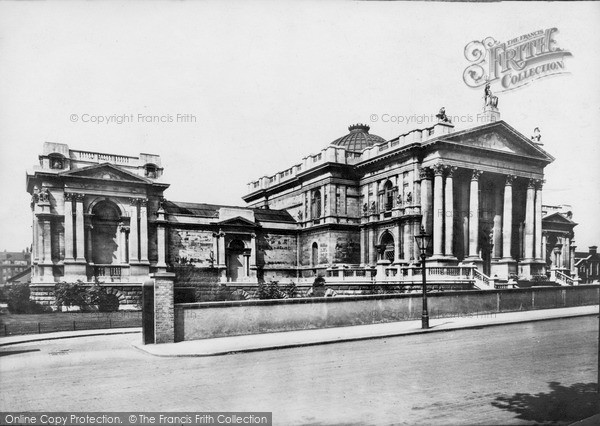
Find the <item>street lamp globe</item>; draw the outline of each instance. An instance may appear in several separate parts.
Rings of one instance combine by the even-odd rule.
[[[423,226],[421,226],[420,233],[414,236],[415,239],[422,258],[426,256],[429,252],[432,240],[431,235],[426,232]]]

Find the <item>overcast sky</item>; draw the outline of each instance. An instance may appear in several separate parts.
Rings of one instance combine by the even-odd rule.
[[[600,242],[600,152],[599,148],[600,122],[600,4],[592,2],[497,3],[493,4],[358,2],[0,2],[0,132],[1,160],[0,249],[21,250],[31,244],[30,196],[25,192],[25,170],[37,163],[44,141],[62,142],[75,149],[135,155],[145,151],[161,155],[169,188],[165,194],[169,200],[242,205],[247,182],[287,168],[346,133],[348,125],[361,121],[371,125],[371,132],[388,139],[419,125],[382,122],[382,117],[434,114],[444,105],[449,115],[476,115],[482,109],[482,90],[468,88],[461,75],[469,64],[464,55],[465,44],[490,36],[502,42],[540,29],[559,28],[554,37],[558,46],[574,54],[565,60],[567,74],[539,80],[518,90],[498,93],[501,118],[528,137],[539,126],[545,149],[557,160],[546,168],[544,203],[573,205],[578,251]],[[135,115],[134,123],[101,124],[70,121],[72,115]],[[138,123],[137,115],[195,115],[196,123]],[[471,126],[457,123],[457,130]],[[373,113],[381,118],[372,123]]]

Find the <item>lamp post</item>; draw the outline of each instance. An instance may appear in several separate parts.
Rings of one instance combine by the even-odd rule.
[[[421,226],[420,234],[414,236],[415,239],[420,252],[421,263],[422,269],[422,288],[423,286],[422,295],[422,329],[429,329],[429,319],[427,303],[426,276],[426,266],[425,268],[426,259],[431,243],[431,234],[426,234],[424,227]]]

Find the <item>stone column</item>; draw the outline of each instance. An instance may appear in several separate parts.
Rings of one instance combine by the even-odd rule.
[[[93,250],[92,237],[93,225],[90,223],[86,225],[86,232],[87,236],[86,237],[86,258],[88,263],[92,263],[93,261]],[[120,257],[122,249],[119,245],[118,249],[118,253]]]
[[[257,235],[253,233],[250,236],[251,240],[250,244],[251,250],[250,262],[249,264],[250,268],[256,268],[257,252],[257,246],[256,239]]]
[[[374,194],[375,208],[373,212],[373,213],[378,215],[379,214],[381,210],[380,206],[380,196],[379,194],[380,186],[378,181],[377,181],[373,183],[374,187]]]
[[[569,267],[569,253],[570,239],[566,236],[563,241],[564,241],[562,249],[561,257],[562,261],[562,268],[564,269],[568,269]]]
[[[443,256],[444,252],[444,199],[443,176],[444,166],[440,164],[436,164],[433,168],[434,174],[434,191],[433,214],[433,256],[438,257]]]
[[[322,224],[326,222],[326,218],[328,217],[330,213],[329,204],[330,202],[328,194],[328,190],[329,186],[328,184],[324,184],[321,188],[321,217],[323,220]]]
[[[541,180],[537,180],[535,188],[535,258],[539,260],[543,260],[542,247],[542,191],[543,181]]]
[[[130,201],[129,216],[130,214],[130,224],[129,247],[129,262],[130,264],[139,262],[139,245],[138,222],[138,199],[132,198]]]
[[[498,186],[494,185],[494,207],[493,230],[493,248],[492,257],[495,261],[502,257],[502,218],[503,208],[502,204],[503,200],[503,195]]]
[[[44,223],[43,219],[40,218],[36,216],[36,222],[38,227],[36,233],[37,231],[37,243],[38,259],[39,263],[43,263],[44,261],[44,240],[43,236],[44,232],[44,227],[43,223]]]
[[[157,230],[157,262],[156,267],[160,269],[166,269],[166,228],[167,220],[166,222],[165,212],[161,202],[157,211],[157,218],[156,222]]]
[[[157,253],[158,257],[156,267],[159,268],[166,268],[166,252],[165,248],[166,244],[165,231],[165,226],[157,226]]]
[[[38,220],[36,215],[34,209],[32,209],[32,214],[33,218],[32,225],[32,255],[31,253],[32,259],[32,263],[37,263],[38,261]]]
[[[530,261],[534,259],[534,233],[535,211],[535,183],[533,179],[530,179],[528,183],[526,205],[525,228],[524,243],[525,247],[524,260]]]
[[[542,235],[542,253],[541,257],[544,262],[544,265],[548,264],[547,263],[546,253],[547,249],[547,235],[548,234],[544,233]]]
[[[121,264],[127,264],[127,234],[129,231],[129,227],[125,226],[121,222],[119,229],[119,245],[120,251],[119,249],[120,258],[119,260]]]
[[[504,192],[503,214],[502,235],[503,246],[502,255],[504,259],[512,260],[511,252],[512,236],[512,187],[514,180],[516,177],[512,175],[508,175],[506,178]]]
[[[570,259],[569,261],[570,267],[570,272],[572,276],[577,276],[577,269],[575,266],[575,260],[574,262],[575,257],[576,245],[574,245],[575,241],[574,240],[570,240],[571,242],[569,255]]]
[[[479,178],[481,175],[482,171],[477,170],[473,170],[470,187],[470,196],[469,213],[470,217],[469,224],[469,258],[479,258],[478,248],[479,226]]]
[[[412,253],[411,250],[411,238],[412,240],[411,231],[410,233],[412,224],[409,222],[404,222],[403,229],[404,260],[407,262],[410,262]]]
[[[447,257],[454,257],[454,249],[453,245],[454,239],[454,204],[453,181],[453,176],[457,169],[457,167],[452,166],[448,168],[448,173],[446,178],[445,195],[445,210],[444,214],[445,224],[445,253]]]
[[[73,206],[72,202],[73,198],[73,194],[69,193],[64,193],[64,231],[65,253],[65,261],[74,261],[74,243],[73,220]]]
[[[77,261],[85,262],[85,246],[84,223],[84,213],[83,206],[84,194],[77,194],[76,197],[76,253]]]
[[[366,258],[367,254],[367,250],[366,237],[367,234],[366,229],[364,226],[360,228],[360,259],[362,264],[364,264],[368,263],[368,259]]]
[[[140,212],[140,261],[147,263],[148,261],[148,231],[147,208],[147,199],[142,199],[139,204]]]
[[[211,266],[216,267],[219,263],[219,246],[218,244],[219,234],[215,232],[215,233],[212,234],[213,238],[213,248],[212,252],[213,256],[213,265]]]
[[[49,218],[44,218],[42,222],[43,224],[43,259],[44,263],[48,264],[52,264],[52,256],[51,249],[52,251],[51,242],[51,222]]]
[[[394,258],[393,263],[398,263],[401,259],[400,257],[402,249],[401,240],[401,235],[400,224],[396,223],[394,227],[393,228],[393,233],[395,249]]]
[[[375,249],[375,245],[376,243],[375,239],[376,237],[374,228],[370,228],[369,231],[368,243],[369,257],[369,263],[373,265],[377,264],[377,253]]]
[[[303,194],[302,192],[302,199],[301,214],[301,218],[300,223],[309,219],[309,214],[307,211],[307,204],[306,200],[307,194],[305,191]]]
[[[427,233],[432,233],[431,208],[432,192],[431,183],[432,185],[431,178],[428,168],[422,168],[420,171],[421,185],[420,190],[420,194],[421,212],[422,216],[421,223]]]
[[[219,230],[218,236],[218,240],[219,266],[224,267],[226,266],[225,251],[225,233],[221,230]]]

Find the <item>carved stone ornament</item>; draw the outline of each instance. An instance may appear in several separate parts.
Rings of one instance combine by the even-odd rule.
[[[498,106],[498,97],[492,94],[490,83],[489,82],[485,84],[484,93],[484,102],[486,107],[491,106],[489,107],[497,108]]]
[[[518,176],[512,175],[507,175],[506,177],[505,184],[508,186],[513,184],[517,177]]]
[[[442,107],[439,111],[439,112],[436,116],[440,122],[445,122],[450,123],[451,121],[447,115],[446,114],[445,107]]]
[[[482,171],[480,170],[473,170],[472,172],[472,176],[471,180],[478,180],[482,173]]]
[[[435,176],[440,176],[442,175],[445,168],[446,167],[442,164],[438,164],[440,163],[436,164],[432,167]]]
[[[454,175],[458,169],[458,167],[454,166],[447,166],[447,177],[449,178],[453,178],[454,176]]]

